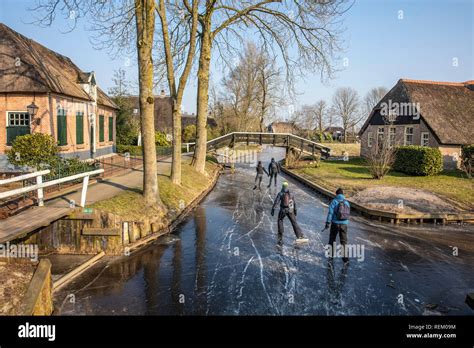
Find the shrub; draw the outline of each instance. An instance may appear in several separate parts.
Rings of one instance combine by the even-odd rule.
[[[77,158],[65,158],[58,156],[54,156],[49,162],[47,168],[50,169],[50,172],[45,178],[46,181],[64,177],[73,175],[97,169],[93,163],[89,163],[81,161]]]
[[[7,154],[9,162],[15,165],[32,167],[37,169],[41,169],[45,167],[57,157],[58,149],[55,139],[49,135],[41,133],[34,133],[16,137],[12,144],[12,148]]]
[[[474,144],[469,144],[471,145],[466,145],[462,146],[461,153],[461,169],[466,173],[469,178],[472,178],[472,170],[474,166]]]
[[[331,134],[326,132],[327,133],[323,133],[324,139],[327,142],[333,142],[333,138]]]
[[[207,126],[207,141],[214,139],[220,136],[221,136],[220,131],[215,127],[213,127]]]
[[[162,146],[167,147],[171,145],[169,141],[166,138],[166,134],[161,132],[157,132],[159,131],[155,132],[155,142],[156,146]]]
[[[402,146],[397,148],[396,153],[396,158],[393,167],[394,170],[411,175],[417,175],[422,176],[435,175],[439,173],[443,170],[443,162],[441,153],[439,149],[428,147],[416,146],[410,145],[412,146]]]
[[[389,171],[393,165],[395,160],[395,149],[390,145],[389,138],[385,136],[385,138],[376,143],[372,146],[366,159],[368,169],[373,179],[382,179]]]
[[[189,125],[185,127],[183,131],[183,142],[190,142],[195,140],[196,136],[196,126],[194,125]]]
[[[141,146],[133,145],[117,145],[116,148],[117,153],[122,154],[128,153],[129,155],[134,156],[141,156],[143,155],[142,148]]]

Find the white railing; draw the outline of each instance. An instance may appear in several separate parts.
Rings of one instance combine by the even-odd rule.
[[[29,186],[8,191],[0,192],[0,199],[4,199],[13,196],[37,190],[38,206],[44,206],[44,196],[43,189],[46,187],[53,186],[58,184],[83,178],[80,207],[84,207],[86,202],[87,190],[90,176],[96,175],[104,172],[103,168],[97,170],[95,170],[61,178],[45,182],[43,182],[43,175],[49,174],[50,170],[45,170],[26,174],[6,179],[0,180],[0,185],[7,184],[27,179],[36,178],[36,184]]]

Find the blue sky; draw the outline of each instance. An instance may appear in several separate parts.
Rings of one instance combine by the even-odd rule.
[[[332,81],[322,83],[318,75],[308,75],[305,81],[299,81],[297,89],[300,94],[294,102],[295,107],[307,103],[312,103],[319,99],[325,99],[329,102],[335,89],[341,86],[352,86],[363,96],[371,87],[382,86],[391,88],[399,78],[404,78],[449,81],[462,81],[474,79],[474,0],[356,0],[354,5],[345,16],[344,25],[346,29],[343,35],[345,50],[339,54],[341,59],[333,63],[340,70]],[[94,49],[89,40],[90,33],[84,30],[85,23],[80,23],[76,30],[65,34],[65,21],[59,17],[51,28],[42,28],[27,23],[31,20],[31,13],[26,10],[36,2],[29,0],[0,0],[0,21],[26,36],[31,38],[51,49],[69,57],[84,71],[95,70],[100,87],[106,90],[112,85],[111,79],[115,69],[125,68],[130,77],[136,76],[136,67],[133,63],[127,66],[127,56],[112,60],[106,52]],[[184,109],[189,112],[195,112],[195,91],[196,81],[190,81],[184,99]],[[219,76],[219,67],[215,67],[215,76]],[[342,65],[344,61],[349,62],[347,66]],[[453,61],[459,64],[454,66]]]

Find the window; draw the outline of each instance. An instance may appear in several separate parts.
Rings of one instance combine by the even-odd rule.
[[[82,112],[77,112],[76,115],[76,144],[84,144],[84,113]]]
[[[429,146],[429,133],[427,132],[422,132],[421,135],[421,146]]]
[[[104,115],[99,115],[99,142],[104,142],[105,139],[104,134]]]
[[[18,136],[26,135],[30,133],[30,117],[28,112],[7,112],[7,145],[11,145],[14,139]]]
[[[413,127],[405,127],[405,134],[404,145],[413,145],[413,135],[414,131]]]
[[[384,127],[379,127],[377,130],[377,141],[380,147],[382,145],[384,137],[384,129],[385,131]]]
[[[389,144],[391,147],[395,145],[396,137],[396,127],[390,127],[389,134]]]
[[[372,132],[368,132],[368,147],[372,147],[373,137],[373,136]]]
[[[67,145],[67,123],[66,110],[59,107],[57,117],[57,135],[58,145],[61,146]]]
[[[113,128],[114,130],[113,123],[113,117],[109,117],[108,120],[108,139],[109,141],[113,141]]]

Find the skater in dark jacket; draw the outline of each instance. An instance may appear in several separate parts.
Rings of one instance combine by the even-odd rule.
[[[270,181],[268,187],[270,187],[272,182],[272,179],[274,179],[274,185],[276,188],[277,184],[277,174],[281,173],[280,172],[280,166],[278,162],[277,163],[273,157],[268,167],[268,172],[270,177]]]
[[[294,196],[290,192],[288,188],[288,183],[284,182],[282,186],[282,190],[278,194],[272,206],[271,215],[274,216],[275,209],[279,203],[280,207],[278,218],[278,245],[281,247],[284,230],[283,221],[285,217],[288,217],[292,225],[295,234],[297,238],[297,242],[307,242],[308,240],[303,235],[301,229],[296,220],[297,211],[296,206],[296,202]]]
[[[263,166],[261,161],[259,161],[256,168],[256,172],[257,172],[255,180],[255,185],[253,189],[254,191],[257,187],[257,180],[258,182],[258,188],[260,191],[261,187],[261,184],[263,177],[264,172],[268,176],[269,174],[265,168]]]

